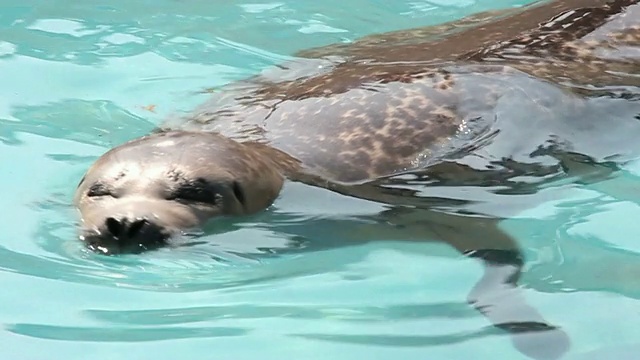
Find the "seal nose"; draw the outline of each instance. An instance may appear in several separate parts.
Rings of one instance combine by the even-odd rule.
[[[110,217],[106,219],[106,227],[110,234],[117,238],[125,238],[134,239],[140,235],[145,227],[149,227],[149,222],[145,219],[136,219],[130,222],[127,218],[118,219]]]
[[[104,220],[103,235],[89,237],[88,242],[91,247],[96,248],[103,252],[114,253],[136,253],[156,248],[164,244],[169,235],[161,226],[150,221],[146,218],[137,218],[133,219],[126,217],[109,217]]]

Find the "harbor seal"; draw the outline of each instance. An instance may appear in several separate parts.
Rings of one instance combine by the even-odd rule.
[[[405,55],[388,44],[381,47],[386,57],[383,61],[346,60],[328,71],[291,80],[266,82],[258,78],[232,85],[177,123],[169,122],[155,132],[110,149],[90,167],[78,185],[74,200],[81,214],[80,236],[89,248],[106,254],[138,252],[171,244],[176,234],[221,216],[249,215],[265,209],[277,198],[285,181],[298,181],[352,196],[385,203],[393,207],[381,215],[375,231],[357,234],[371,241],[392,234],[390,238],[412,240],[442,240],[467,256],[483,261],[485,272],[467,300],[497,327],[510,332],[518,350],[536,359],[559,358],[569,348],[569,337],[559,328],[550,324],[523,299],[517,284],[524,262],[518,243],[496,225],[500,219],[454,209],[444,200],[421,198],[403,185],[413,183],[470,186],[507,186],[514,193],[536,192],[540,184],[526,178],[576,177],[584,181],[597,181],[617,171],[617,162],[631,159],[639,153],[640,105],[634,70],[638,68],[639,25],[637,0],[550,1],[498,20],[514,35],[491,44],[468,44],[462,54],[441,52],[423,62],[401,63]],[[411,47],[422,53],[454,46],[452,36]],[[367,44],[372,59],[381,55]],[[590,81],[607,88],[590,88]]]

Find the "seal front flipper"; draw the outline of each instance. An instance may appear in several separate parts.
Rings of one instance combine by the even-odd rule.
[[[498,227],[499,219],[445,213],[429,209],[413,208],[397,206],[378,214],[373,223],[369,222],[346,237],[353,241],[360,239],[367,241],[395,239],[402,241],[443,241],[465,256],[480,260],[483,265],[483,274],[468,295],[467,302],[487,318],[493,326],[509,333],[513,344],[522,353],[533,359],[540,360],[558,359],[567,352],[570,346],[570,340],[567,334],[558,326],[547,321],[535,308],[528,304],[518,284],[524,263],[524,258],[520,248],[512,237],[505,233]]]
[[[464,255],[481,260],[483,264],[484,272],[481,278],[469,294],[468,302],[488,319],[494,326],[510,333],[514,346],[522,353],[534,359],[556,359],[563,355],[570,348],[570,340],[567,334],[560,328],[547,322],[535,308],[528,304],[517,283],[520,277],[524,262],[522,253],[515,241],[507,234],[498,228],[498,219],[491,219],[431,212],[429,226],[439,239],[451,245]]]
[[[347,186],[340,184],[325,184],[326,187],[336,192],[383,203],[396,205],[377,215],[377,224],[368,225],[368,231],[358,231],[357,236],[371,240],[392,238],[407,241],[442,241],[453,247],[462,254],[482,261],[484,270],[482,277],[469,294],[467,302],[484,315],[492,325],[509,333],[516,348],[525,355],[537,360],[556,359],[566,353],[570,346],[570,340],[567,334],[558,327],[547,322],[537,310],[528,304],[517,283],[520,277],[524,263],[522,252],[515,240],[498,227],[499,219],[463,214],[446,213],[434,209],[442,205],[451,204],[452,199],[441,199],[429,197],[416,198],[411,189],[394,187],[382,187],[375,183],[367,183],[353,186]],[[470,174],[461,170],[458,175]]]
[[[557,359],[567,352],[570,345],[570,340],[567,334],[558,327],[547,322],[538,311],[527,303],[517,284],[517,280],[520,274],[523,262],[520,252],[513,250],[504,250],[486,249],[467,251],[466,256],[482,259],[484,266],[484,275],[468,295],[468,302],[490,320],[493,325],[508,332],[512,335],[512,342],[519,351],[534,359]]]

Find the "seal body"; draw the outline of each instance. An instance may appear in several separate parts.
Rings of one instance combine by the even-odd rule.
[[[411,74],[406,76],[388,77],[349,89],[337,95],[326,92],[311,93],[295,98],[274,99],[257,93],[249,98],[216,99],[206,104],[182,125],[181,129],[216,132],[241,142],[260,142],[275,148],[298,160],[301,166],[300,170],[338,183],[358,183],[426,166],[463,149],[492,130],[492,124],[501,108],[501,98],[509,93],[519,94],[522,102],[542,101],[540,108],[549,108],[558,99],[559,91],[544,83],[509,68],[496,66],[478,67],[445,68]],[[565,95],[559,102],[576,101]]]
[[[98,245],[102,240],[118,246],[131,240],[134,247],[146,248],[145,235],[114,240],[113,228],[121,237],[120,225],[136,223],[138,217],[149,223],[148,215],[122,210],[114,223],[112,214],[127,197],[111,196],[91,196],[91,189],[121,182],[121,193],[138,195],[150,188],[136,182],[162,183],[161,190],[148,194],[154,200],[167,200],[168,187],[175,186],[175,168],[182,166],[190,169],[180,174],[192,183],[205,178],[208,184],[222,184],[223,193],[234,195],[232,178],[241,178],[238,195],[256,188],[255,196],[246,196],[240,207],[215,203],[216,211],[190,214],[190,221],[174,220],[169,210],[165,213],[162,227],[155,236],[160,244],[179,229],[200,225],[216,216],[252,213],[269,205],[280,191],[282,178],[330,188],[346,194],[389,203],[398,200],[378,190],[361,185],[409,172],[424,171],[431,178],[445,179],[455,185],[506,181],[515,173],[546,174],[561,168],[580,168],[570,154],[595,162],[632,158],[637,152],[638,121],[629,121],[640,112],[638,101],[626,101],[636,88],[628,84],[638,77],[621,71],[637,68],[636,50],[640,50],[640,9],[636,0],[592,0],[581,6],[568,1],[549,2],[497,20],[502,26],[508,26],[509,32],[496,32],[497,43],[486,46],[486,39],[476,44],[460,44],[459,34],[418,45],[398,41],[398,51],[391,51],[385,43],[378,52],[371,42],[353,45],[353,59],[342,62],[329,71],[280,81],[266,81],[259,77],[227,87],[185,119],[167,122],[158,133],[115,147],[93,165],[78,188],[75,199],[82,214],[84,238]],[[606,90],[588,97],[584,74],[599,74],[593,79],[610,82]],[[400,60],[421,55],[429,62],[390,63],[392,53]],[[237,203],[238,199],[211,190],[208,195]],[[428,49],[459,49],[434,56]],[[159,140],[167,130],[172,132],[173,141]],[[361,61],[367,54],[381,62]],[[563,69],[561,81],[551,81]],[[569,82],[580,83],[581,87],[568,87]],[[120,169],[127,162],[129,169]]]
[[[444,161],[462,161],[480,170],[490,168],[491,164],[505,158],[524,163],[545,163],[544,157],[536,152],[541,147],[551,148],[571,144],[571,151],[587,151],[595,158],[602,159],[609,155],[621,138],[635,133],[626,131],[600,137],[599,148],[593,145],[593,133],[604,132],[614,124],[621,129],[638,129],[627,121],[628,115],[638,109],[637,105],[622,101],[606,102],[588,99],[508,66],[474,64],[455,66],[446,64],[436,69],[413,73],[406,76],[391,76],[369,82],[333,95],[329,92],[314,91],[299,97],[275,99],[256,92],[247,97],[245,89],[241,98],[232,90],[204,105],[176,128],[184,130],[215,132],[240,142],[258,142],[277,149],[301,163],[296,173],[304,173],[337,183],[347,184],[360,183],[412,170],[423,169]],[[626,145],[634,143],[630,138]]]

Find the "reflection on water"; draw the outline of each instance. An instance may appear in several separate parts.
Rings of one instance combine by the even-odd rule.
[[[125,110],[108,101],[65,100],[57,103],[38,106],[29,106],[19,105],[14,108],[12,116],[23,121],[6,120],[0,119],[0,140],[9,145],[22,145],[18,135],[25,132],[47,137],[59,137],[62,131],[65,135],[66,140],[109,148],[126,141],[136,134],[144,134],[154,129],[154,124],[139,116]],[[52,154],[55,160],[70,160],[58,157]],[[68,157],[76,157],[81,155],[64,154]]]

